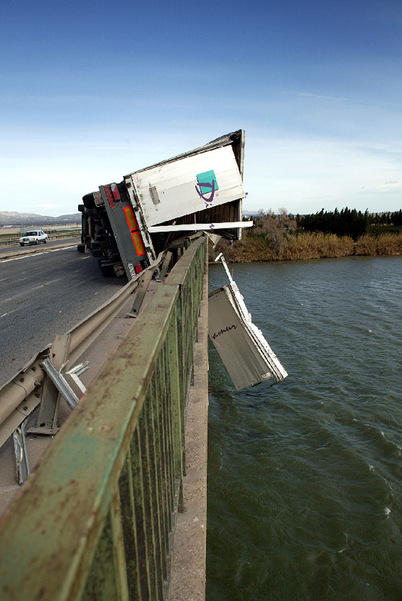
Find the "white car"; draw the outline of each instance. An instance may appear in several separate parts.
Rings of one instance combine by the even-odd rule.
[[[36,245],[41,242],[47,244],[48,235],[41,230],[30,230],[25,233],[24,236],[19,239],[19,244],[22,246],[26,245],[31,245],[35,244]]]

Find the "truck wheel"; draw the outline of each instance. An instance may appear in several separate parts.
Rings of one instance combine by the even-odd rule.
[[[92,242],[90,247],[91,253],[93,257],[102,257],[102,255],[101,244],[98,242]]]
[[[96,207],[93,194],[91,193],[87,194],[82,198],[84,204],[87,209],[93,209]]]
[[[85,244],[81,243],[77,245],[77,251],[81,253],[84,253],[85,251]]]
[[[124,277],[126,276],[125,270],[122,264],[121,263],[119,264],[115,264],[114,267],[114,273],[117,278]]]
[[[114,270],[113,263],[107,262],[106,261],[100,263],[100,267],[103,275],[106,277],[110,277],[115,276],[115,272]]]

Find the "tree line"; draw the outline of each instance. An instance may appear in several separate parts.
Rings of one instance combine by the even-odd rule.
[[[364,213],[355,209],[344,208],[340,211],[324,211],[324,209],[314,214],[306,215],[296,215],[297,228],[302,230],[336,234],[340,236],[349,236],[356,240],[360,237],[369,232],[370,228],[374,226],[392,226],[401,227],[402,223],[402,211],[370,214],[367,209]]]

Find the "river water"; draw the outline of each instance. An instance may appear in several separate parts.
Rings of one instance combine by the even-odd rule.
[[[402,492],[401,469],[402,423],[401,339],[402,295],[402,258],[369,257],[310,261],[230,265],[230,269],[251,314],[289,373],[287,380],[268,388],[259,386],[236,392],[214,348],[210,343],[210,375],[207,570],[207,601],[400,601],[402,597]],[[221,264],[210,267],[210,291],[228,282]]]

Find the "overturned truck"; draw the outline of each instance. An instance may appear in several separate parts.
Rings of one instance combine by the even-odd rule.
[[[160,253],[197,231],[206,231],[233,240],[241,238],[241,228],[250,227],[252,222],[242,222],[242,200],[246,195],[243,186],[244,150],[244,130],[238,130],[212,141],[201,147],[132,173],[124,177],[123,181],[100,186],[98,191],[85,195],[79,209],[82,214],[82,229],[81,242],[77,247],[80,252],[90,251],[97,259],[104,275],[126,276],[130,280],[155,261]]]

